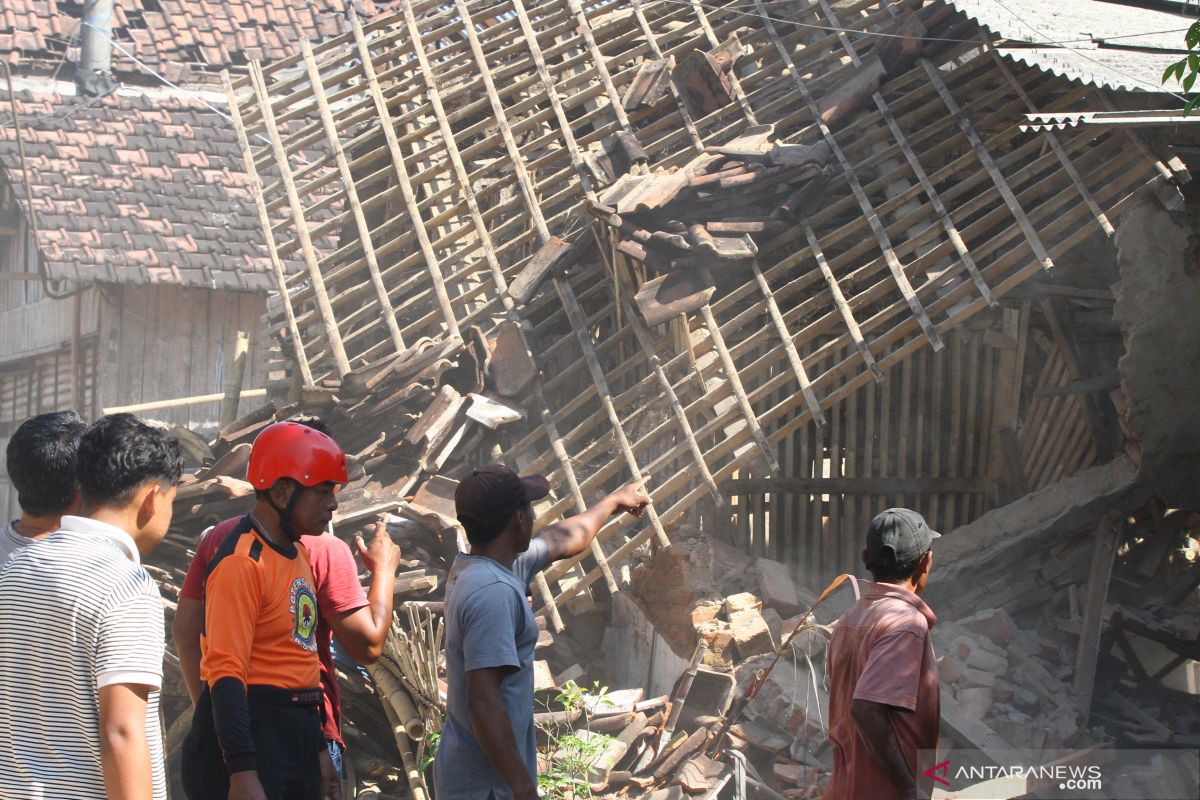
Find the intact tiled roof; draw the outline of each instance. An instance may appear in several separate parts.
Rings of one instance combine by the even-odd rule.
[[[1100,87],[1127,91],[1184,93],[1175,79],[1163,86],[1162,75],[1166,67],[1184,56],[1185,31],[1195,19],[1195,5],[1188,14],[1148,9],[1111,1],[1089,0],[1003,0],[947,0],[950,4],[1005,40],[996,49],[1010,59],[1059,76]]]
[[[260,291],[274,285],[252,194],[232,123],[195,100],[112,95],[100,101],[58,95],[21,93],[22,128],[42,256],[50,277],[84,282],[155,283]],[[0,168],[28,214],[28,200],[13,126],[0,123]],[[7,115],[0,112],[0,122],[8,123]]]
[[[115,8],[112,37],[147,65],[177,81],[198,76],[194,73],[244,65],[251,59],[273,61],[296,53],[299,40],[319,41],[350,31],[346,16],[347,0],[153,0],[122,0]],[[58,61],[72,42],[67,58],[73,61],[78,55],[78,30],[83,4],[80,0],[5,0],[0,5],[0,59]],[[370,20],[386,11],[396,3],[352,0],[359,15]],[[114,69],[120,72],[141,72],[126,54],[113,50]]]

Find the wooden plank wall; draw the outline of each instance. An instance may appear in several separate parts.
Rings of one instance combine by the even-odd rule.
[[[947,347],[938,353],[925,349],[886,373],[885,382],[867,384],[827,412],[828,425],[803,427],[780,444],[781,477],[757,478],[751,472],[727,484],[733,511],[734,542],[748,552],[796,565],[812,586],[843,571],[861,572],[859,554],[867,524],[875,513],[891,506],[909,506],[923,513],[936,530],[951,530],[987,511],[996,503],[998,481],[989,471],[992,393],[999,366],[999,353],[984,341],[984,330],[968,325],[946,336]]]
[[[123,286],[106,290],[101,313],[99,407],[103,408],[222,392],[226,353],[238,329],[251,332],[251,345],[243,385],[245,389],[262,388],[266,379],[266,361],[263,350],[265,299],[262,295],[162,286]],[[220,402],[147,412],[142,416],[188,427],[205,437],[216,430],[220,413]]]
[[[1003,317],[992,324],[970,323],[949,335],[943,352],[922,351],[888,372],[883,383],[870,383],[829,410],[827,426],[806,426],[780,443],[781,476],[760,478],[751,467],[724,485],[730,501],[729,514],[715,517],[709,508],[701,525],[747,552],[794,565],[810,586],[823,586],[840,572],[862,573],[860,553],[871,516],[888,507],[905,506],[921,512],[935,529],[948,533],[1025,491],[1042,488],[1096,463],[1095,439],[1080,395],[1040,397],[1038,391],[1066,385],[1071,377],[1059,345],[1037,328],[1027,338],[1039,350],[1026,366],[1013,360],[1018,341],[1007,337]],[[1003,428],[1014,427],[1025,486],[1014,486],[1005,461]],[[1010,332],[1020,331],[1023,309],[1007,309]],[[1009,397],[1025,383],[1025,399],[1009,412]]]

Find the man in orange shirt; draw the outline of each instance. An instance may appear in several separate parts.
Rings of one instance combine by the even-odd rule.
[[[869,525],[863,561],[875,580],[864,595],[838,621],[828,649],[828,674],[830,685],[830,739],[834,746],[834,774],[824,800],[913,800],[930,797],[932,785],[923,773],[934,761],[920,762],[917,754],[936,752],[940,717],[938,672],[929,632],[937,618],[919,595],[925,588],[933,560],[931,544],[938,536],[914,510],[895,508],[878,514]]]
[[[201,689],[191,729],[183,745],[183,783],[190,800],[318,800],[321,795],[320,755],[326,747],[322,732],[320,674],[317,646],[318,605],[311,570],[304,548],[297,543],[302,533],[324,530],[337,507],[336,492],[347,480],[346,459],[338,444],[324,434],[298,423],[282,422],[267,427],[254,442],[247,473],[258,497],[253,509],[221,542],[209,563],[204,589],[204,631],[201,638]]]
[[[325,797],[340,797],[344,746],[340,723],[341,709],[337,674],[333,662],[332,639],[335,635],[345,652],[356,661],[367,665],[378,659],[391,626],[395,572],[400,558],[399,549],[392,541],[383,524],[375,524],[373,540],[367,546],[360,533],[355,542],[364,566],[372,574],[368,592],[363,591],[351,547],[330,532],[302,529],[301,545],[307,555],[313,576],[319,616],[317,631],[317,647],[321,668],[321,688],[324,696],[323,731],[329,753],[322,758]],[[199,701],[202,685],[200,674],[200,640],[205,617],[204,584],[210,565],[223,540],[243,522],[244,517],[232,517],[211,528],[200,541],[180,591],[172,632],[182,671],[193,705]],[[309,419],[299,423],[325,434],[327,432],[317,421]],[[271,438],[259,439],[265,447]]]

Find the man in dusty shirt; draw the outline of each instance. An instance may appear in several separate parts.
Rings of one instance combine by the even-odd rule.
[[[77,467],[77,454],[80,438],[88,426],[74,411],[58,411],[38,415],[28,419],[16,429],[6,448],[6,463],[9,479],[17,493],[22,515],[0,529],[0,570],[14,553],[58,530],[62,515],[75,515],[79,507]]]
[[[435,763],[435,785],[439,798],[537,800],[536,736],[533,721],[533,654],[539,632],[526,596],[533,576],[553,562],[583,553],[609,518],[625,511],[639,516],[650,500],[643,490],[645,480],[626,485],[582,513],[547,526],[533,539],[534,518],[532,503],[548,495],[549,483],[541,476],[521,477],[505,465],[494,464],[474,470],[459,483],[455,498],[457,516],[465,530],[472,551],[458,554],[448,576],[445,608],[448,712]]]
[[[839,619],[829,645],[827,670],[830,686],[830,738],[834,747],[834,773],[824,800],[912,800],[931,797],[932,784],[923,772],[935,762],[927,755],[936,752],[940,717],[938,672],[929,632],[937,617],[919,595],[926,586],[933,560],[931,544],[940,534],[931,530],[922,516],[910,509],[892,508],[877,515],[869,525],[863,561],[875,580],[862,597]],[[928,764],[917,758],[923,750]]]

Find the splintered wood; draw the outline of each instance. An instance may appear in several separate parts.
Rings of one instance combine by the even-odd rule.
[[[613,519],[588,554],[554,566],[538,582],[540,603],[557,627],[560,606],[601,580],[614,590],[616,568],[644,544],[666,541],[685,513],[751,468],[777,474],[779,444],[894,372],[919,352],[940,349],[951,333],[1089,236],[1111,234],[1112,221],[1139,188],[1159,178],[1153,161],[1122,132],[1062,131],[1052,139],[1018,130],[1023,113],[1072,109],[1093,91],[1001,59],[984,48],[985,34],[949,7],[909,0],[779,6],[720,0],[707,3],[418,0],[401,4],[400,12],[253,72],[229,90],[281,290],[275,320],[304,383],[340,393],[349,380],[356,401],[346,411],[373,445],[364,450],[369,472],[394,459],[391,410],[425,408],[418,418],[425,444],[412,487],[450,465],[503,459],[523,470],[545,472],[555,488],[542,521],[573,513],[636,474],[650,476],[654,513]],[[427,350],[446,360],[428,395],[396,384],[390,361],[414,365]],[[1042,484],[1041,443],[1014,444],[1029,481]],[[853,412],[855,430],[830,434],[830,441],[870,434],[871,413]],[[1089,459],[1083,435],[1068,430],[1058,446]],[[497,416],[482,411],[489,396],[514,409]],[[1044,379],[1052,386],[1070,371],[1055,364]],[[822,28],[890,34],[877,40]]]

